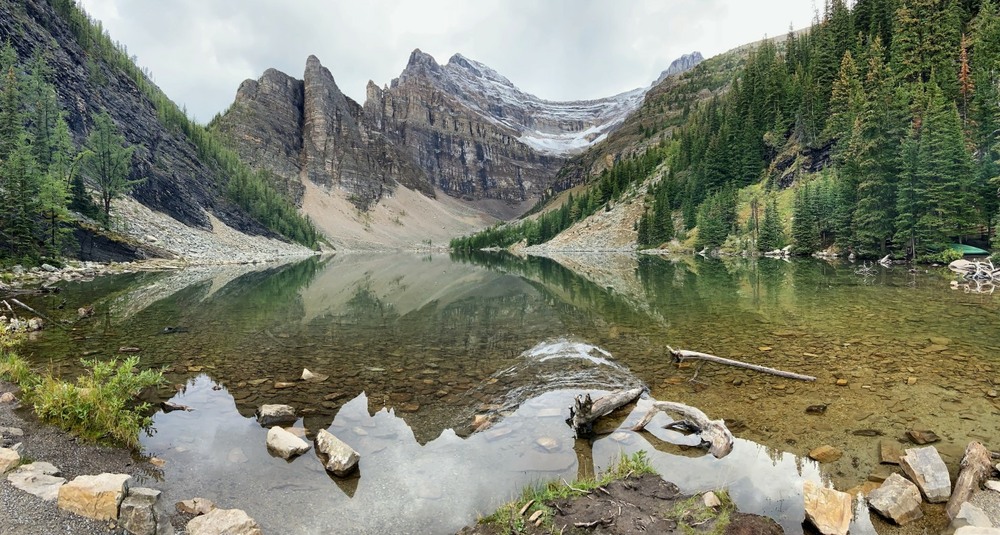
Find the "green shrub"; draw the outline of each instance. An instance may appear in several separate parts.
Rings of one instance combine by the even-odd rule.
[[[139,358],[134,356],[121,361],[114,359],[109,361],[87,360],[80,361],[88,369],[73,383],[66,382],[49,373],[41,376],[32,372],[27,362],[9,349],[14,345],[9,334],[0,335],[0,378],[18,384],[22,390],[21,398],[31,405],[40,420],[57,425],[88,440],[112,442],[132,448],[139,448],[139,432],[148,429],[152,422],[149,412],[150,403],[136,403],[136,398],[144,389],[158,385],[163,381],[162,371],[156,370],[135,371]]]

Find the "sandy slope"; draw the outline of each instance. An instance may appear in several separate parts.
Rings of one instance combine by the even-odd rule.
[[[404,187],[397,187],[391,196],[384,197],[375,208],[367,212],[361,212],[347,200],[343,193],[337,190],[327,190],[306,179],[302,210],[312,218],[317,227],[337,249],[350,250],[410,249],[446,245],[451,238],[472,232],[494,223],[495,219],[442,193],[438,194],[436,200]]]

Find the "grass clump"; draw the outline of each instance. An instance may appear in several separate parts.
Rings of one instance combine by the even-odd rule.
[[[721,535],[729,524],[731,519],[731,514],[736,508],[729,495],[725,490],[714,491],[721,504],[717,507],[708,507],[704,505],[702,494],[697,494],[677,503],[663,516],[676,522],[679,529],[687,534]],[[713,522],[710,532],[700,528],[709,522]]]
[[[598,477],[580,479],[570,483],[560,481],[526,488],[519,499],[503,505],[490,515],[480,519],[478,523],[492,525],[505,535],[523,533],[526,527],[527,518],[537,511],[542,511],[541,517],[543,524],[551,527],[553,511],[546,503],[575,496],[584,495],[615,480],[623,479],[633,475],[656,474],[655,470],[650,463],[645,451],[639,451],[631,455],[622,454],[616,462]],[[527,504],[527,509],[521,514]]]
[[[88,440],[111,442],[133,448],[139,448],[139,433],[151,426],[152,420],[149,415],[150,403],[137,403],[136,397],[145,389],[163,383],[162,370],[148,370],[137,371],[138,357],[132,356],[121,361],[80,360],[87,370],[73,383],[67,382],[49,373],[42,375],[34,373],[24,359],[12,351],[8,335],[0,335],[0,378],[18,384],[22,391],[21,397],[26,403],[30,403],[40,420],[57,425]]]

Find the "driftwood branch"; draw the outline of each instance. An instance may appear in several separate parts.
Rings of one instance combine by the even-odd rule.
[[[4,301],[6,302],[13,303],[13,304],[30,312],[46,320],[50,324],[59,326],[65,329],[65,327],[51,319],[50,317],[40,312],[18,300],[19,299],[10,298]],[[10,309],[9,303],[6,308]]]
[[[593,434],[593,424],[597,419],[610,413],[619,408],[636,400],[644,392],[642,388],[614,392],[593,401],[589,394],[577,396],[574,402],[574,406],[570,408],[570,417],[567,421],[573,428],[578,436],[589,436]]]
[[[642,431],[658,412],[676,413],[682,416],[681,424],[688,429],[699,435],[704,445],[708,445],[709,452],[716,458],[726,457],[732,450],[735,439],[722,420],[710,420],[706,414],[697,408],[674,402],[656,401],[648,413],[631,430],[636,431]]]
[[[954,490],[947,504],[946,509],[949,519],[954,519],[962,504],[970,498],[974,491],[978,490],[991,473],[993,469],[990,452],[979,442],[970,442],[966,449],[960,465],[960,472],[954,486]]]
[[[816,381],[815,377],[748,363],[699,352],[684,350],[676,350],[667,345],[667,348],[677,363],[686,360],[702,360],[756,371],[781,377],[805,381]]]

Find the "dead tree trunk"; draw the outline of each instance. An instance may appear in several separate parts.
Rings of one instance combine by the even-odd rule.
[[[643,392],[643,388],[634,388],[634,389],[615,392],[592,401],[589,394],[577,396],[574,402],[574,406],[570,410],[570,417],[567,421],[573,428],[577,435],[581,437],[593,435],[593,422],[601,417],[611,413],[615,410],[636,400]]]
[[[722,420],[710,420],[706,414],[697,408],[675,402],[657,401],[641,421],[633,427],[633,431],[642,431],[659,411],[682,415],[682,420],[670,425],[674,427],[681,427],[699,435],[703,445],[707,445],[710,453],[717,458],[726,457],[732,450],[735,439]]]
[[[686,360],[702,360],[756,371],[781,377],[805,381],[815,381],[816,377],[789,372],[767,367],[748,363],[699,352],[684,350],[676,350],[667,345],[667,348],[676,361],[680,362]]]
[[[962,504],[970,498],[974,491],[978,490],[992,472],[991,454],[980,442],[970,442],[966,449],[960,465],[960,472],[954,486],[954,490],[945,508],[949,518],[953,519],[958,512]]]

